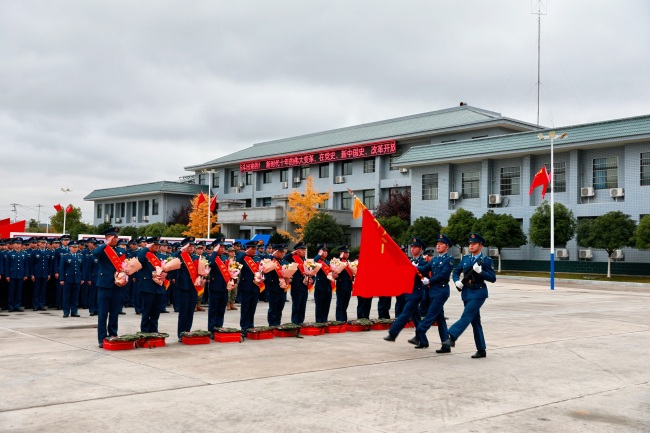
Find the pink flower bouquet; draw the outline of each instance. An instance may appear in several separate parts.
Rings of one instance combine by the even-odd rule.
[[[142,269],[142,265],[137,258],[133,257],[134,258],[128,258],[124,261],[122,265],[122,269],[127,275],[131,275],[138,271],[138,270]]]
[[[169,257],[162,263],[162,267],[164,271],[168,273],[175,270],[180,269],[181,265],[181,262],[179,258],[175,257]]]

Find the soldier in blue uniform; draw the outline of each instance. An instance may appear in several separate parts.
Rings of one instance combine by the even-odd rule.
[[[332,274],[336,282],[336,321],[348,321],[347,310],[351,298],[352,288],[352,275],[348,267],[340,273],[332,272]],[[349,245],[343,245],[338,247],[340,262],[347,262],[349,257]]]
[[[329,261],[327,260],[328,252],[327,244],[321,244],[317,246],[318,253],[314,258],[314,262],[324,265],[318,272],[314,280],[315,319],[317,323],[324,323],[328,321],[328,316],[331,304],[332,296],[332,283],[327,277],[327,273],[329,269]]]
[[[178,291],[179,313],[178,318],[177,335],[180,343],[182,340],[181,332],[190,332],[193,322],[193,317],[198,299],[198,294],[194,285],[195,278],[199,275],[193,275],[188,265],[194,269],[197,267],[191,265],[199,258],[195,253],[195,238],[191,236],[185,238],[180,244],[180,249],[171,256],[178,257],[181,261],[181,267],[176,272],[176,282]]]
[[[272,253],[271,258],[276,266],[276,268],[271,270],[265,274],[265,284],[269,306],[267,316],[269,326],[278,326],[282,324],[282,313],[285,305],[286,297],[286,291],[281,285],[281,280],[283,277],[278,274],[277,267],[283,265],[288,263],[283,259],[287,249],[287,244],[276,244],[272,246]]]
[[[88,305],[89,315],[93,316],[97,314],[97,280],[99,273],[99,265],[98,267],[99,258],[93,254],[97,244],[96,238],[92,237],[87,239],[88,253],[85,257],[84,268],[85,275],[84,279],[88,287]]]
[[[294,262],[298,264],[299,268],[293,275],[291,281],[291,290],[292,306],[291,323],[298,324],[304,323],[306,311],[306,305],[309,293],[308,284],[308,280],[303,273],[307,247],[305,241],[299,241],[294,247],[294,252],[284,259],[289,263]]]
[[[214,329],[223,327],[226,308],[228,304],[228,283],[230,276],[227,266],[221,257],[225,253],[225,249],[224,245],[225,237],[217,237],[212,243],[213,249],[212,253],[208,257],[208,262],[210,265],[209,284],[206,289],[210,291],[208,299],[208,331],[213,331]]]
[[[31,266],[32,274],[32,278],[34,282],[33,301],[33,305],[34,311],[46,311],[46,291],[47,283],[51,276],[51,253],[45,248],[46,244],[46,237],[42,237],[38,239],[38,248],[31,256],[32,262]]]
[[[141,301],[141,332],[150,333],[157,333],[160,313],[160,306],[165,293],[165,289],[163,285],[158,283],[154,280],[153,276],[156,271],[156,266],[162,266],[156,254],[159,250],[160,246],[160,237],[152,237],[147,239],[145,247],[140,249],[136,258],[142,266],[140,275],[141,279],[140,285]],[[165,281],[166,273],[160,274],[160,282]]]
[[[245,251],[237,255],[237,261],[243,265],[241,271],[239,281],[239,295],[241,298],[240,325],[243,337],[247,337],[247,329],[254,327],[254,316],[259,298],[260,290],[254,281],[254,276],[258,269],[257,263],[252,260],[256,250],[256,242],[250,241],[245,244]]]
[[[406,303],[388,331],[388,335],[383,339],[387,341],[394,341],[407,323],[411,320],[417,329],[420,322],[420,317],[418,309],[420,302],[422,298],[423,282],[424,277],[418,272],[414,275],[413,292],[403,295]],[[425,246],[423,242],[417,238],[413,238],[411,244],[411,251],[415,258],[412,262],[414,266],[422,266],[427,263],[420,255],[422,250]],[[416,337],[408,340],[409,343],[418,345]],[[429,283],[425,279],[424,283]]]
[[[428,309],[425,316],[416,329],[416,338],[418,343],[415,348],[420,349],[430,347],[426,334],[435,321],[437,324],[441,343],[448,339],[448,334],[446,322],[444,315],[444,305],[450,295],[449,284],[450,275],[454,267],[454,258],[447,252],[452,245],[451,240],[444,234],[437,235],[437,242],[436,249],[439,255],[428,262],[423,266],[418,266],[418,271],[425,277],[422,281],[424,286],[424,290],[428,290],[429,294],[428,298],[429,302]],[[436,353],[446,353],[450,352],[450,347],[444,346]]]
[[[56,295],[55,302],[57,310],[61,310],[63,302],[63,287],[60,283],[59,266],[60,268],[61,255],[69,253],[68,245],[70,241],[70,237],[67,235],[63,235],[59,237],[60,246],[55,250],[53,258],[53,268],[55,273],[56,283],[56,290],[55,288]]]
[[[59,283],[63,288],[63,317],[66,318],[70,315],[73,317],[81,317],[78,313],[78,303],[80,286],[83,282],[83,265],[84,259],[82,255],[78,253],[78,243],[75,241],[68,243],[69,253],[61,255],[61,260],[59,266]]]
[[[8,283],[8,312],[17,311],[21,312],[25,309],[21,306],[22,300],[22,295],[23,285],[29,274],[29,257],[22,249],[22,239],[16,237],[13,242],[13,249],[7,252],[4,261],[4,274],[5,278]]]
[[[159,307],[160,313],[170,313],[166,308],[169,302],[169,288],[171,284],[169,274],[167,277],[167,282],[168,286],[165,288],[165,292],[162,298],[161,297],[161,302]],[[164,262],[170,255],[168,251],[169,243],[165,240],[160,240],[160,249],[156,255],[161,262]]]
[[[496,275],[492,267],[492,261],[490,257],[482,255],[482,248],[485,240],[479,233],[470,233],[469,238],[469,246],[470,254],[463,256],[459,264],[453,271],[453,280],[457,288],[461,293],[461,297],[465,306],[461,318],[448,329],[449,337],[442,346],[454,347],[457,339],[471,323],[477,352],[471,358],[486,358],[486,347],[480,315],[480,308],[488,297],[488,292],[486,281],[493,283],[496,281]],[[466,285],[462,283],[460,276],[461,272],[467,278]]]
[[[7,247],[7,242],[5,238],[0,238],[0,312],[4,306],[5,308],[4,302],[5,296],[7,292],[6,287],[7,283],[3,277],[4,273],[4,264]]]
[[[105,238],[105,243],[99,246],[93,251],[93,255],[98,258],[98,276],[97,280],[98,302],[98,334],[99,348],[103,347],[103,340],[108,336],[118,336],[118,320],[119,314],[122,308],[122,293],[121,288],[115,282],[115,275],[123,259],[124,254],[119,254],[114,248],[117,246],[119,227],[112,227],[102,231]]]

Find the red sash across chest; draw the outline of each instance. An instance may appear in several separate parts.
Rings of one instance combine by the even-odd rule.
[[[227,284],[230,280],[231,278],[227,265],[227,260],[225,264],[219,257],[215,257],[215,263],[219,269],[221,274]]]
[[[185,265],[189,272],[192,281],[196,280],[198,276],[198,271],[195,266],[188,253],[184,252],[183,251],[180,255],[181,259]]]
[[[126,259],[126,255],[121,256],[123,257],[118,256],[114,249],[111,246],[107,245],[104,250],[107,256],[115,268],[117,272],[121,272],[122,268],[122,262]]]
[[[254,274],[258,272],[259,269],[259,265],[249,256],[245,256],[244,259],[244,261],[248,266]]]

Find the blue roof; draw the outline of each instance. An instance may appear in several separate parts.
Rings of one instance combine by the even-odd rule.
[[[189,196],[208,191],[208,186],[179,182],[160,181],[149,183],[111,188],[95,190],[85,197],[84,200],[91,200],[105,199],[115,197],[122,197],[132,195],[139,195],[155,193],[160,193],[184,195]]]

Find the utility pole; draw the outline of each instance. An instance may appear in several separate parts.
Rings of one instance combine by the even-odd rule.
[[[15,203],[13,203],[9,205],[12,206],[13,206],[14,219],[13,223],[16,223],[17,221],[17,211],[16,206],[19,204]]]
[[[38,209],[38,221],[37,219],[39,230],[40,228],[40,213],[41,207],[45,207],[43,205],[39,204],[37,205]]]

